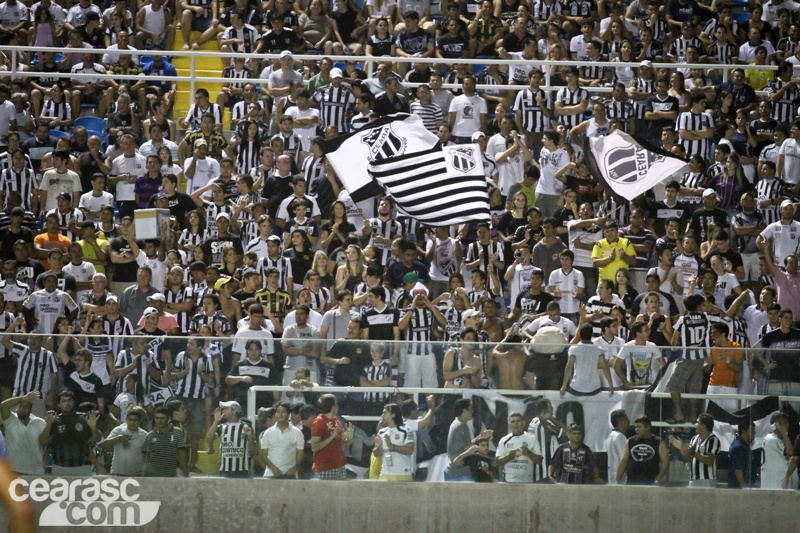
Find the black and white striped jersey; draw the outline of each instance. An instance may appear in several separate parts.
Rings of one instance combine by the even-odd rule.
[[[284,144],[284,154],[291,156],[298,165],[300,163],[299,158],[303,145],[302,140],[298,134],[292,133],[287,136],[280,132],[270,138],[273,140],[277,138],[283,139]]]
[[[17,172],[10,168],[3,170],[1,174],[0,181],[4,195],[5,202],[7,202],[10,192],[19,192],[22,200],[21,206],[27,211],[32,211],[33,197],[38,188],[38,181],[32,167],[25,166],[21,172]]]
[[[249,54],[254,52],[257,46],[257,42],[261,37],[258,31],[250,24],[244,24],[241,29],[237,29],[232,26],[227,27],[223,33],[221,40],[241,39],[242,43],[235,43],[231,45],[231,51]],[[231,62],[234,60],[231,57]]]
[[[3,171],[12,168],[12,154],[8,151],[0,155],[0,171]],[[24,153],[25,157],[25,167],[27,168],[34,169],[33,164],[29,155]]]
[[[225,423],[218,426],[215,433],[219,436],[220,456],[219,471],[222,473],[234,473],[249,472],[251,460],[250,456],[251,452],[248,438],[244,431],[245,425],[250,426],[244,419],[234,423]]]
[[[694,131],[714,130],[714,121],[710,113],[704,112],[696,114],[688,111],[680,114],[678,118],[678,130]],[[687,158],[693,155],[699,155],[704,159],[709,159],[709,149],[710,139],[704,139],[696,140],[680,139],[685,149]]]
[[[237,70],[232,64],[223,69],[222,76],[224,78],[234,80],[250,80],[256,76],[250,67],[246,66],[241,70]],[[242,89],[247,81],[230,81],[228,85],[232,88]],[[234,95],[234,101],[238,101],[244,97],[240,95]]]
[[[698,51],[698,53],[701,58],[706,56],[706,51],[702,44],[702,41],[695,37],[688,39],[682,36],[681,36],[673,40],[668,56],[674,58],[680,63],[685,63],[687,50],[690,46],[694,46]]]
[[[387,266],[391,255],[391,246],[379,243],[375,239],[379,237],[391,239],[396,235],[401,234],[402,229],[399,223],[393,219],[383,220],[378,217],[368,219],[372,229],[369,238],[369,244],[373,245],[379,250],[380,254],[376,257],[377,263],[383,266]]]
[[[712,64],[724,65],[733,64],[733,59],[738,57],[738,52],[730,43],[726,42],[722,43],[714,42],[708,48],[707,56]]]
[[[259,166],[260,162],[259,154],[262,146],[260,141],[251,141],[241,140],[237,145],[236,166],[238,174],[250,174],[251,170]]]
[[[208,238],[207,232],[205,229],[201,229],[199,233],[192,233],[190,229],[183,229],[179,238],[178,243],[181,248],[185,245],[198,246],[202,245]]]
[[[192,104],[189,108],[185,119],[189,124],[189,129],[194,130],[199,130],[200,128],[202,116],[207,113],[210,113],[214,116],[215,124],[222,124],[222,109],[217,103],[210,103],[206,109],[202,109],[196,104]]]
[[[235,207],[226,201],[221,205],[208,201],[204,201],[203,206],[205,210],[206,218],[206,237],[209,239],[216,238],[218,234],[216,223],[217,216],[221,213],[226,213],[231,217],[235,209]]]
[[[316,157],[312,154],[309,154],[303,161],[300,170],[303,175],[308,187],[309,194],[318,198],[320,180],[324,180],[324,159],[321,157]],[[313,213],[308,212],[309,216]]]
[[[695,435],[690,442],[689,447],[697,453],[708,456],[709,455],[716,457],[720,450],[720,441],[714,433],[709,433],[705,439],[701,439],[700,435]],[[702,462],[697,457],[692,457],[691,462],[691,480],[716,480],[716,459],[709,465]]]
[[[648,45],[645,51],[645,55],[644,59],[652,61],[663,58],[663,46],[661,42],[656,40],[652,40]],[[634,49],[634,54],[637,58],[641,53],[644,45],[640,42],[635,44]]]
[[[655,24],[651,23],[650,18],[645,21],[647,27],[651,28],[653,36],[654,41],[664,42],[668,32],[668,25],[665,19],[659,18],[656,19]]]
[[[710,355],[709,349],[691,349],[694,348],[708,348],[710,345],[710,328],[713,321],[706,313],[696,312],[692,312],[679,317],[674,326],[674,330],[679,332],[680,336],[680,346],[684,346],[683,358],[689,360],[701,360]]]
[[[280,274],[279,283],[279,289],[285,292],[290,292],[290,287],[288,283],[288,279],[293,278],[292,268],[290,259],[282,256],[274,260],[268,256],[260,257],[256,265],[256,271],[261,275],[262,281],[262,289],[266,289],[266,269],[272,267],[277,268]]]
[[[43,105],[41,111],[41,116],[48,118],[57,118],[61,120],[70,120],[72,117],[72,110],[70,104],[65,101],[58,103],[51,99],[47,99]],[[70,126],[60,125],[51,126],[51,130],[58,131],[69,131]]]
[[[320,287],[318,291],[315,292],[309,289],[311,301],[310,306],[312,310],[324,313],[324,307],[330,303],[332,299],[331,292],[328,288],[324,287]]]
[[[526,132],[542,132],[549,127],[550,119],[544,115],[542,109],[550,107],[549,95],[544,90],[540,89],[534,93],[529,87],[518,92],[514,104],[516,112],[520,114],[522,127]],[[537,96],[541,99],[542,105],[537,102]]]
[[[757,205],[760,205],[761,201],[767,199],[776,199],[786,196],[786,185],[782,180],[778,179],[766,180],[762,179],[757,181],[756,186],[756,199]],[[762,215],[764,224],[768,225],[779,220],[780,216],[777,205],[769,205],[757,208]]]
[[[314,93],[313,98],[319,107],[321,120],[325,127],[331,126],[335,126],[339,133],[345,133],[348,129],[347,117],[351,114],[355,104],[355,97],[352,92],[347,86],[343,84],[336,88],[331,84],[320,88]]]
[[[29,347],[20,343],[12,342],[13,348],[11,352],[17,359],[17,370],[14,383],[14,396],[23,396],[33,391],[45,392],[44,387],[47,382],[51,387],[56,387],[58,383],[50,383],[51,375],[58,372],[58,367],[53,353],[43,348],[39,348],[34,354]]]
[[[450,343],[459,341],[461,330],[461,319],[462,311],[460,311],[454,307],[451,306],[441,310],[446,322],[444,328],[444,342]]]
[[[112,353],[119,354],[126,345],[126,339],[117,336],[128,336],[133,335],[133,328],[129,319],[121,315],[115,320],[110,320],[107,315],[102,315],[103,323],[103,329],[106,335],[110,335],[111,349]]]
[[[410,102],[410,113],[421,117],[425,128],[433,133],[437,133],[438,129],[438,125],[444,121],[443,112],[441,108],[436,103],[423,104],[418,101]],[[356,117],[351,122],[353,125],[353,129],[357,129],[362,126],[355,126]],[[364,123],[366,123],[366,116],[365,119]]]
[[[212,336],[217,336],[217,330],[222,333],[231,333],[231,325],[226,315],[219,311],[210,316],[201,311],[194,315],[190,321],[190,332],[194,334],[198,333],[200,327],[206,325],[211,326]],[[198,304],[202,304],[202,302],[197,302]]]
[[[628,122],[629,118],[634,118],[635,114],[634,108],[631,102],[626,100],[619,101],[611,99],[605,103],[606,117],[610,120],[622,120],[624,129],[627,132]]]
[[[177,396],[192,399],[200,399],[206,397],[206,384],[202,376],[213,374],[213,363],[211,357],[202,351],[196,361],[187,352],[182,351],[175,358],[173,362],[173,370],[179,372],[188,371],[184,377],[172,384],[172,388]]]
[[[66,212],[62,213],[58,208],[54,208],[46,214],[46,217],[55,214],[59,219],[60,233],[69,238],[72,242],[76,242],[81,237],[68,229],[71,224],[80,227],[84,219],[84,214],[79,208],[71,208]]]
[[[530,423],[526,431],[539,442],[539,449],[543,452],[543,457],[540,463],[534,463],[534,481],[540,481],[548,477],[547,471],[555,452],[559,445],[558,438],[561,432],[557,426],[551,421],[543,419],[539,417],[535,417]]]
[[[619,227],[628,226],[631,208],[630,202],[619,203],[613,196],[609,196],[606,200],[602,202],[598,208],[597,217],[605,217],[615,221]]]
[[[469,244],[467,251],[466,263],[471,263],[479,259],[481,249],[483,249],[483,256],[478,268],[485,273],[487,273],[487,285],[489,282],[490,267],[493,268],[495,273],[499,276],[499,271],[496,266],[492,265],[491,261],[493,255],[497,255],[498,261],[505,262],[503,244],[493,241],[486,245],[482,244],[478,241]]]
[[[164,293],[167,305],[172,304],[178,304],[190,301],[194,304],[192,287],[180,287],[177,291],[173,291],[171,287],[165,288]],[[189,334],[190,318],[193,314],[192,310],[189,311],[181,312],[172,312],[175,318],[181,333],[181,335]]]
[[[389,362],[384,360],[378,365],[371,364],[364,367],[364,373],[367,380],[374,381],[379,381],[391,377],[392,371]],[[371,402],[388,402],[390,395],[389,393],[380,393],[364,392],[364,401]]]
[[[800,88],[796,85],[792,85],[783,92],[779,100],[773,102],[772,118],[780,123],[788,124],[795,120],[797,103],[800,101]],[[779,78],[777,78],[766,87],[767,95],[771,98],[783,88],[789,82],[785,82]]]
[[[564,4],[558,0],[552,0],[549,4],[544,0],[534,0],[533,5],[533,12],[532,14],[535,19],[543,21],[547,21],[552,16],[560,16],[564,10]]]
[[[249,109],[250,103],[246,102],[244,99],[235,103],[232,108],[231,113],[231,120],[242,121],[247,114]],[[263,111],[264,105],[260,100],[256,100],[252,103],[258,104]],[[243,132],[239,133],[239,124],[237,124],[237,134],[240,138],[244,138]]]
[[[787,36],[780,39],[777,44],[775,48],[776,52],[784,52],[784,59],[787,59],[795,54],[795,50],[798,44],[798,43],[791,40],[791,37]]]
[[[638,76],[633,82],[632,88],[637,92],[655,94],[655,79],[644,79]],[[637,119],[644,120],[647,107],[646,102],[648,101],[646,100],[635,100],[634,103],[635,118]]]
[[[560,103],[565,107],[574,106],[589,100],[589,95],[587,91],[579,86],[574,92],[567,87],[562,87],[557,93],[555,102]],[[564,125],[571,129],[582,122],[582,113],[570,115],[560,115],[558,118],[559,123]]]
[[[431,310],[427,308],[413,308],[408,311],[412,316],[405,333],[406,345],[406,354],[412,356],[420,356],[433,354],[432,346],[430,343],[432,339],[435,319]]]
[[[360,113],[351,119],[350,126],[351,131],[360,129],[364,127],[369,121],[369,117]],[[413,114],[413,103],[412,105],[411,110]]]

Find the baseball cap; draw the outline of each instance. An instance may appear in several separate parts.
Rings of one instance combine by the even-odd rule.
[[[703,191],[702,196],[704,198],[712,195],[716,195],[716,191],[715,190],[711,188],[708,188]]]
[[[416,272],[409,272],[404,275],[403,279],[403,283],[414,283],[423,282],[422,278],[419,277]]]
[[[158,301],[165,302],[166,300],[164,295],[160,293],[156,293],[151,296],[147,297],[147,302]]]
[[[157,201],[168,198],[167,197],[166,194],[162,192],[159,192],[153,195],[153,200],[154,202]]]
[[[219,291],[225,285],[231,282],[232,280],[233,279],[229,277],[219,278],[216,282],[214,286],[215,290]]]
[[[14,208],[13,207],[11,214],[11,216],[24,216],[25,212],[24,208],[18,206]]]
[[[206,140],[202,138],[195,140],[194,145],[196,147],[201,145],[205,145],[207,146],[208,144]]]
[[[282,59],[282,58],[287,57],[293,57],[293,56],[292,52],[288,50],[285,50],[281,52],[279,57]]]
[[[341,69],[337,68],[332,68],[329,75],[331,79],[338,78],[342,78],[343,76]]]
[[[237,413],[241,413],[242,408],[240,404],[236,401],[230,401],[226,402],[222,401],[220,402],[219,403],[219,407],[222,408],[230,408],[234,409]]]
[[[142,317],[146,317],[145,318],[154,314],[158,314],[158,311],[153,307],[149,307],[144,310]]]
[[[57,194],[57,199],[67,199],[65,200],[71,201],[71,196],[69,193],[63,192],[58,195]]]
[[[226,218],[226,219],[230,220],[230,215],[226,212],[221,212],[216,216],[216,220],[218,220],[222,218]]]
[[[485,138],[486,137],[484,133],[482,131],[478,131],[474,133],[473,133],[471,137],[472,142],[473,141],[476,141],[481,138]]]
[[[171,272],[175,271],[183,273],[184,271],[183,267],[179,265],[175,265],[170,269],[170,273]]]
[[[281,242],[281,238],[276,235],[272,235],[267,238],[268,243],[269,242],[277,242],[279,245]]]
[[[106,303],[113,300],[114,301],[119,302],[119,301],[118,297],[114,294],[108,294],[106,297]]]
[[[786,199],[782,201],[780,205],[780,209],[782,209],[786,207],[790,207],[794,205],[793,204],[791,201],[791,200]]]
[[[652,61],[648,60],[644,60],[640,62],[640,67],[644,67],[653,68],[653,64]]]
[[[480,316],[480,312],[478,310],[474,309],[469,309],[462,313],[462,319],[472,318]]]

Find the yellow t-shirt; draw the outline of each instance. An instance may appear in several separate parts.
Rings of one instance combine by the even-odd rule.
[[[754,90],[762,90],[767,84],[773,80],[774,76],[774,71],[757,69],[747,69],[745,72],[748,83]],[[755,66],[755,62],[749,64]]]
[[[635,252],[633,247],[629,242],[627,238],[620,237],[617,241],[612,244],[608,242],[605,238],[600,240],[594,245],[591,256],[593,260],[609,257],[614,249],[618,250],[614,261],[603,267],[599,267],[599,279],[607,278],[613,281],[616,279],[616,274],[619,269],[628,269],[629,265],[622,260],[619,256],[619,252],[623,251],[630,256],[635,256]]]
[[[103,262],[99,262],[93,246],[88,242],[84,240],[79,240],[78,243],[81,247],[84,259],[94,264],[97,273],[105,273],[105,265]],[[108,255],[110,245],[108,241],[98,236],[96,240],[98,247]]]

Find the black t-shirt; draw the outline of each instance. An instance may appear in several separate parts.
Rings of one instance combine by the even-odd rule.
[[[121,282],[135,282],[138,269],[138,265],[135,260],[125,263],[113,263],[114,281]],[[127,240],[121,237],[111,239],[109,246],[110,252],[121,253],[131,252],[131,248]],[[144,242],[137,242],[142,250],[144,246]]]
[[[285,27],[282,31],[280,35],[276,34],[273,30],[268,31],[261,39],[264,43],[264,50],[267,52],[280,51],[287,50],[292,51],[295,46],[303,44],[304,39],[293,30]]]
[[[365,374],[363,369],[371,363],[369,347],[365,343],[343,339],[335,342],[329,351],[328,356],[332,358],[339,359],[346,357],[350,360],[350,364],[338,364],[333,367],[333,377],[335,386],[360,386],[360,377]]]
[[[17,280],[21,282],[26,283],[29,287],[33,287],[36,278],[45,271],[44,266],[38,261],[30,258],[26,261],[15,260],[15,264],[17,268]]]
[[[337,10],[331,16],[332,19],[336,21],[338,30],[344,44],[349,44],[357,40],[351,34],[358,26],[358,12],[352,9],[348,9],[346,13],[342,13]]]
[[[355,232],[357,230],[351,222],[339,223],[339,233],[345,237]],[[334,235],[327,249],[328,256],[335,250],[343,245],[343,243],[338,236]],[[326,221],[321,223],[321,231],[331,232],[332,225],[330,221]]]
[[[662,111],[665,112],[679,111],[679,100],[675,97],[669,95],[662,100],[655,94],[646,100],[645,104],[646,112]],[[662,129],[667,126],[674,127],[677,116],[675,120],[667,119],[663,119],[650,120],[650,128],[649,132],[650,138],[656,138],[660,140]]]
[[[515,32],[509,32],[503,39],[503,47],[508,53],[515,52],[522,52],[524,48],[522,41],[516,34]],[[523,39],[528,37],[526,33]]]
[[[483,470],[491,470],[490,458],[476,454],[467,457],[463,460],[464,465],[469,467],[472,473],[473,481],[480,482],[492,482],[492,478]]]
[[[706,264],[710,264],[711,258],[718,255],[725,259],[729,260],[732,264],[734,269],[738,268],[743,266],[743,261],[740,253],[734,251],[730,249],[723,253],[717,250],[709,255],[706,260]]]
[[[567,228],[569,221],[575,220],[575,216],[572,210],[562,206],[562,207],[557,208],[553,216],[557,221],[562,228]],[[568,241],[568,232],[561,234],[560,236],[562,240],[565,244],[569,244]]]
[[[654,220],[654,232],[657,237],[663,237],[666,233],[665,227],[668,218],[675,217],[679,218],[679,224],[681,228],[685,227],[686,222],[690,217],[690,212],[688,206],[682,202],[677,202],[671,207],[666,204],[665,201],[657,201],[651,207],[649,213],[649,218]]]
[[[550,293],[543,291],[536,295],[532,294],[529,289],[518,295],[513,308],[520,308],[523,314],[529,314],[533,315],[542,313],[546,311],[546,305],[553,301],[553,297]]]
[[[275,385],[280,385],[279,374],[275,367],[263,358],[256,363],[252,363],[245,357],[229,372],[229,376],[249,376],[254,380],[252,384],[240,382],[235,385],[235,399],[243,406],[247,405],[247,392],[251,386],[256,385],[262,386]],[[273,402],[273,394],[270,392],[258,392],[256,398],[257,407],[270,407]]]
[[[786,334],[779,329],[774,330],[763,336],[760,342],[764,348],[772,348],[767,353],[768,360],[775,363],[776,367],[770,371],[769,377],[771,380],[793,382],[800,382],[800,365],[798,365],[798,351],[800,348],[800,330],[793,328]]]
[[[14,259],[14,245],[17,240],[23,240],[27,243],[33,244],[34,238],[33,232],[29,229],[23,226],[20,228],[20,232],[14,233],[10,226],[6,228],[0,229],[0,243],[2,243],[2,256],[4,261]]]
[[[232,294],[232,297],[240,301],[240,302],[245,300],[249,298],[253,298],[255,294],[255,292],[246,292],[242,289],[238,290]]]
[[[58,466],[67,467],[76,467],[89,465],[90,444],[92,432],[87,421],[82,415],[75,413],[70,415],[62,414],[56,417],[51,429],[51,453],[53,457],[53,463]]]
[[[105,35],[103,29],[98,26],[94,28],[91,34],[87,31],[85,24],[76,28],[76,30],[80,32],[84,42],[91,45],[92,47],[97,49],[101,48],[105,48],[105,43],[104,39]]]
[[[709,224],[713,223],[718,228],[726,228],[728,225],[728,219],[726,211],[717,207],[710,211],[707,210],[702,206],[692,214],[691,223],[691,228],[695,233],[698,238],[698,242],[705,242],[708,237],[708,230]]]
[[[62,271],[61,273],[56,275],[58,282],[57,289],[64,291],[76,291],[76,279],[71,275]],[[41,274],[36,277],[35,284],[36,290],[44,288],[45,273]]]
[[[311,267],[313,259],[313,252],[308,250],[302,252],[298,252],[293,249],[289,249],[284,252],[284,256],[290,259],[292,270],[294,280],[298,280],[298,284],[304,279],[306,274]]]
[[[469,41],[460,34],[453,38],[448,33],[440,37],[436,43],[436,49],[440,50],[444,59],[457,59],[463,57],[465,52],[468,52],[469,48]]]
[[[104,175],[100,169],[95,159],[88,152],[82,154],[79,158],[79,168],[82,192],[85,193],[92,190],[91,180],[98,175]]]
[[[229,234],[224,237],[217,236],[217,237],[208,239],[203,244],[206,257],[211,257],[211,262],[217,264],[222,263],[222,251],[225,246],[232,246],[235,250],[237,255],[243,254],[244,252],[240,237],[230,234]]]
[[[186,216],[188,212],[198,209],[196,205],[189,195],[180,191],[176,191],[174,195],[167,197],[170,214],[176,218],[181,230],[186,229]],[[148,204],[148,208],[151,208],[155,207],[155,196],[151,196]]]
[[[65,386],[75,394],[75,404],[79,405],[85,402],[89,402],[96,405],[98,395],[103,385],[102,379],[91,371],[88,375],[80,375],[77,371],[75,364],[71,361],[66,364],[64,368],[66,376],[64,382]]]
[[[382,311],[378,311],[374,308],[362,313],[361,319],[362,323],[362,328],[369,328],[368,339],[373,340],[394,340],[394,327],[398,326],[399,320],[399,312],[388,304]]]

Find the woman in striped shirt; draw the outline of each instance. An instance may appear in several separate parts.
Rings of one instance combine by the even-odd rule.
[[[205,218],[203,210],[194,210],[187,213],[186,224],[187,228],[182,231],[178,241],[179,247],[184,250],[191,251],[196,247],[202,244],[208,237],[205,228]]]
[[[432,102],[431,95],[432,95],[430,86],[427,84],[422,84],[417,89],[417,100],[410,104],[410,108],[411,114],[420,116],[422,118],[424,127],[436,135],[438,129],[443,123],[443,112],[439,105]]]

